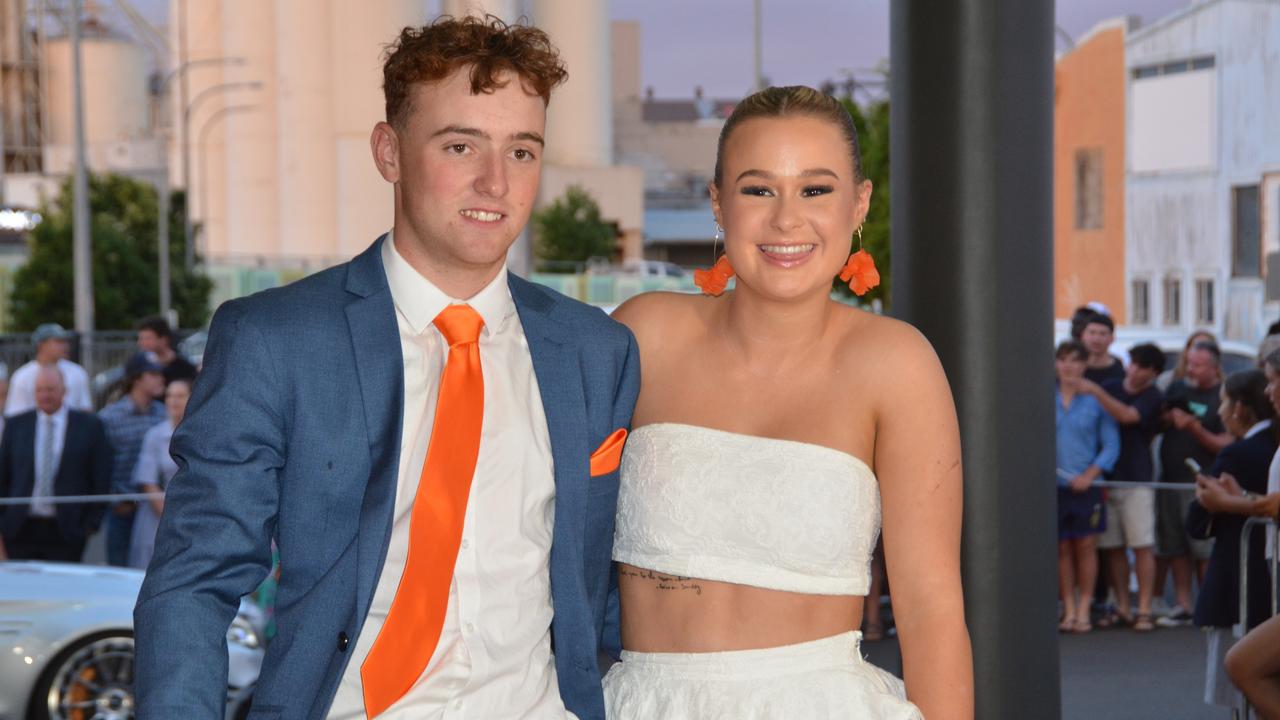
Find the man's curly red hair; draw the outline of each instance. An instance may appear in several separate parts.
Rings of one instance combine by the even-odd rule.
[[[518,76],[525,90],[549,103],[551,91],[567,78],[567,73],[556,49],[543,30],[524,24],[508,24],[493,15],[457,17],[443,16],[425,26],[404,28],[397,39],[386,48],[383,72],[387,122],[403,128],[412,110],[410,92],[414,84],[441,81],[459,68],[470,67],[471,93],[491,92],[506,83],[497,80],[504,72],[512,72]]]

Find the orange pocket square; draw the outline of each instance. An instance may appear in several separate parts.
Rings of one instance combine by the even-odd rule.
[[[601,445],[590,455],[590,475],[594,477],[615,471],[619,467],[623,448],[627,435],[626,429],[620,428],[609,435]]]

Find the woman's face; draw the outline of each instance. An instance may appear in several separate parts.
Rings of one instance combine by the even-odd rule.
[[[726,251],[739,283],[767,296],[785,300],[820,290],[824,294],[849,257],[852,232],[864,221],[872,189],[869,181],[856,182],[850,149],[839,128],[828,120],[807,116],[775,118],[752,118],[735,127],[724,145],[721,186],[711,185],[711,197],[716,218],[725,231]]]
[[[1268,363],[1264,363],[1264,373],[1268,382],[1265,391],[1267,395],[1278,415],[1280,415],[1280,374]]]
[[[1242,437],[1248,428],[1243,426],[1239,414],[1237,404],[1230,399],[1227,395],[1224,387],[1220,392],[1220,405],[1218,411],[1219,416],[1221,419],[1227,432],[1236,437]]]
[[[174,425],[178,424],[183,418],[190,395],[190,387],[185,381],[175,380],[168,385],[165,392],[165,403],[169,418]]]

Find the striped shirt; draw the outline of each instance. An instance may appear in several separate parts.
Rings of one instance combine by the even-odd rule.
[[[155,425],[167,419],[164,403],[153,401],[147,411],[140,411],[131,399],[126,396],[102,409],[99,414],[115,452],[111,483],[111,493],[129,493],[135,490],[132,484],[132,474],[140,453],[145,434]]]

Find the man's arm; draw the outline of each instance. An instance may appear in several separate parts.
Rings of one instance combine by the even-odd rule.
[[[638,396],[640,380],[640,367],[638,345],[631,331],[626,330],[627,342],[626,357],[615,393],[613,426],[631,429],[632,417]],[[620,659],[621,646],[620,625],[620,599],[616,566],[611,566],[601,648],[615,659]]]
[[[1206,429],[1196,416],[1176,408],[1171,412],[1172,422],[1176,428],[1190,433],[1197,443],[1212,453],[1218,453],[1237,439],[1228,432],[1215,433]]]
[[[1106,412],[1118,423],[1122,425],[1130,425],[1139,423],[1142,419],[1141,415],[1137,408],[1117,399],[1096,383],[1083,378],[1078,381],[1078,389],[1083,392],[1095,398]]]
[[[278,503],[278,475],[285,458],[285,424],[279,408],[285,407],[280,376],[263,333],[246,318],[245,301],[232,301],[220,307],[211,325],[204,373],[195,385],[185,419],[174,434],[171,450],[180,470],[166,488],[166,507],[156,537],[155,554],[135,607],[136,679],[135,688],[140,720],[180,718],[184,720],[222,720],[227,689],[228,660],[225,634],[238,608],[240,597],[252,591],[271,570],[270,541],[275,532]]]

